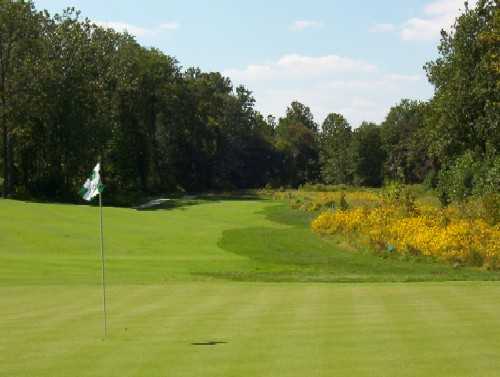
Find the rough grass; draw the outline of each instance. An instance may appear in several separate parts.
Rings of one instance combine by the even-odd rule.
[[[498,279],[498,274],[471,269],[454,269],[448,266],[416,260],[383,259],[370,253],[348,249],[340,240],[322,240],[309,231],[307,215],[292,211],[281,204],[268,201],[207,198],[200,201],[178,201],[158,210],[148,211],[105,208],[105,226],[108,264],[110,336],[102,338],[101,293],[99,286],[98,213],[96,207],[29,203],[0,200],[0,377],[109,376],[273,376],[496,376],[500,367],[500,282],[439,282],[435,280],[465,280]],[[312,281],[343,281],[347,284],[326,284]],[[421,283],[401,283],[407,280],[428,281]]]
[[[461,280],[499,280],[500,272],[491,272],[468,268],[456,268],[424,258],[410,257],[389,254],[375,255],[371,250],[357,250],[340,237],[335,239],[321,238],[311,232],[309,224],[314,215],[290,209],[284,205],[276,205],[265,208],[262,212],[269,220],[286,227],[254,227],[225,230],[219,244],[222,248],[255,261],[257,266],[255,271],[210,272],[211,275],[239,280],[262,281],[306,281],[329,282],[377,282],[400,281],[438,281]]]

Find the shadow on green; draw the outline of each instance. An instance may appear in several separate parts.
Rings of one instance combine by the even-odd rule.
[[[179,209],[184,209],[191,206],[216,202],[239,201],[248,201],[263,200],[254,194],[243,194],[234,195],[212,194],[189,195],[182,197],[174,197],[166,199],[158,199],[160,203],[147,207],[138,206],[134,208],[139,211],[155,211]]]

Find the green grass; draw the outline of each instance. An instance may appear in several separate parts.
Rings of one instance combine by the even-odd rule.
[[[465,269],[414,259],[382,258],[365,251],[352,250],[340,240],[321,239],[308,230],[308,214],[292,211],[282,204],[270,201],[207,198],[202,200],[172,202],[157,210],[145,211],[105,207],[105,229],[108,264],[110,336],[103,340],[101,325],[101,292],[99,287],[98,212],[96,207],[0,201],[0,377],[107,376],[399,376],[497,376],[500,369],[500,291],[499,273]],[[213,346],[191,344],[211,341],[225,342]]]

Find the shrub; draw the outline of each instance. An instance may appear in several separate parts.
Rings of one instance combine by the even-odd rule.
[[[481,266],[488,268],[500,268],[500,226],[489,224],[481,218],[469,219],[461,217],[461,212],[455,207],[440,209],[428,206],[418,206],[412,212],[398,204],[386,202],[382,205],[374,208],[356,208],[345,211],[327,212],[323,213],[314,220],[311,225],[313,231],[322,235],[343,234],[348,236],[357,235],[366,240],[373,246],[381,250],[386,250],[390,247],[400,254],[420,255],[434,257],[451,263]]]
[[[473,195],[478,196],[483,196],[492,193],[498,193],[500,186],[500,157],[492,153],[484,158],[476,158],[471,152],[467,152],[456,160],[448,167],[443,168],[439,175],[439,182],[437,187],[441,203],[446,206],[453,202],[462,202]]]
[[[400,200],[403,189],[403,185],[400,182],[396,181],[390,181],[386,182],[383,188],[382,195],[384,199],[390,202],[395,202]]]
[[[340,210],[345,211],[349,209],[349,205],[347,202],[345,192],[341,192],[340,196],[339,205]]]
[[[430,190],[430,189],[434,189],[437,187],[439,180],[439,176],[436,170],[430,170],[425,177],[423,182],[423,186],[427,189]]]
[[[485,221],[492,225],[497,225],[500,221],[500,194],[496,193],[491,193],[484,195],[481,199],[482,208],[483,212],[483,217]]]
[[[500,155],[488,157],[481,163],[475,175],[475,184],[473,189],[473,193],[478,196],[490,194],[494,193],[498,193],[500,189]]]
[[[443,198],[442,204],[448,205],[450,200],[460,202],[471,196],[473,191],[475,178],[474,173],[478,168],[478,164],[475,160],[473,155],[470,151],[459,158],[449,167],[443,169],[439,176],[438,190]]]

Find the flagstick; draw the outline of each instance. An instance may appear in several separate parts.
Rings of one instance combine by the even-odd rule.
[[[104,336],[107,337],[107,320],[106,297],[106,292],[105,269],[105,263],[104,248],[103,229],[103,225],[102,202],[102,195],[100,192],[99,195],[100,219],[100,241],[101,251],[102,273],[102,277],[103,299],[103,303],[104,325]]]

